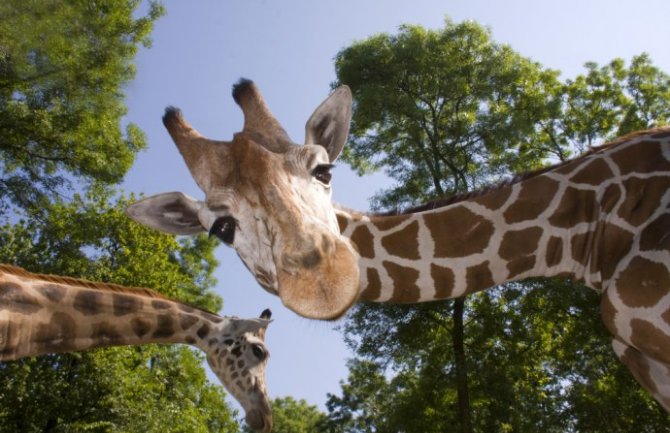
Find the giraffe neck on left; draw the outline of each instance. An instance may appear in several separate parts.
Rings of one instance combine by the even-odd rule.
[[[7,360],[50,353],[77,351],[102,347],[156,343],[183,343],[206,349],[206,336],[216,327],[227,319],[162,297],[146,289],[133,290],[109,284],[96,283],[70,278],[36,275],[12,266],[0,265],[0,360]]]
[[[665,235],[665,211],[670,203],[670,177],[670,147],[668,128],[641,133],[622,139],[568,162],[431,210],[392,216],[363,215],[343,210],[336,211],[342,234],[350,239],[359,254],[361,299],[369,301],[399,303],[419,302],[458,297],[506,282],[531,277],[567,276],[597,290],[605,289],[621,270],[647,245],[659,241],[656,236]]]

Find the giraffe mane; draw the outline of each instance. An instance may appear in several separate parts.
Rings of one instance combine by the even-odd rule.
[[[407,215],[435,209],[443,207],[470,199],[476,198],[487,193],[506,187],[543,174],[549,171],[579,160],[591,155],[595,154],[620,143],[629,141],[640,136],[648,135],[652,135],[656,138],[661,138],[670,133],[670,127],[664,126],[641,131],[637,131],[627,134],[612,141],[599,145],[591,147],[577,157],[534,170],[519,173],[496,183],[481,188],[473,191],[459,193],[449,196],[436,198],[420,205],[412,206],[403,209],[398,208],[385,212],[373,213],[372,216],[384,216]]]
[[[0,264],[0,271],[20,277],[30,279],[34,279],[52,283],[61,284],[111,292],[137,294],[151,298],[160,299],[175,302],[175,300],[168,297],[151,289],[142,287],[132,287],[124,286],[119,284],[103,282],[95,282],[88,280],[79,278],[49,274],[43,274],[30,272],[20,267],[8,264]],[[184,304],[194,309],[202,311],[209,314],[216,314],[205,309],[188,304]]]

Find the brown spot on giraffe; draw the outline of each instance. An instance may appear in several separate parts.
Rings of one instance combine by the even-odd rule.
[[[507,266],[509,273],[508,278],[512,278],[530,270],[535,266],[536,260],[534,254],[537,250],[540,238],[543,232],[542,228],[538,227],[531,227],[521,230],[512,230],[505,233],[501,242],[498,253],[500,257],[508,262]]]
[[[615,150],[611,155],[611,159],[616,163],[619,168],[621,175],[626,175],[632,173],[650,173],[656,171],[662,171],[666,172],[670,171],[670,163],[663,155],[660,147],[658,143],[649,141],[623,147],[619,150]]]
[[[54,303],[59,303],[65,296],[67,291],[65,287],[59,285],[51,284],[43,284],[35,287],[35,290],[46,298],[50,301]]]
[[[86,316],[90,316],[100,314],[103,310],[102,301],[103,303],[103,296],[100,292],[92,290],[82,290],[75,295],[73,308]]]
[[[553,215],[549,218],[549,222],[552,226],[562,228],[570,228],[575,226],[580,223],[586,223],[593,222],[597,217],[596,191],[578,189],[570,186],[566,188],[559,204]]]
[[[389,261],[383,261],[383,265],[393,282],[393,294],[391,299],[395,303],[409,303],[418,301],[420,298],[420,290],[416,283],[420,274],[418,270],[400,265]]]
[[[145,337],[152,328],[151,322],[144,318],[136,317],[130,320],[131,327],[133,331],[137,337],[141,338]]]
[[[561,261],[563,257],[563,240],[559,237],[555,236],[551,236],[548,241],[547,244],[545,256],[545,259],[547,267],[552,267],[558,265]]]
[[[375,255],[373,237],[370,231],[367,227],[363,226],[357,226],[354,230],[350,238],[357,250],[361,257],[368,258],[373,258]]]
[[[482,252],[488,245],[494,230],[492,222],[462,206],[458,206],[439,213],[428,213],[424,215],[424,223],[431,233],[433,239],[440,240],[435,245],[434,257],[441,258],[449,258],[462,257]]]
[[[481,205],[491,210],[496,210],[502,207],[508,200],[512,190],[509,185],[505,185],[499,187],[494,190],[490,191],[478,196],[474,197],[472,201]]]
[[[565,175],[571,175],[579,165],[579,163],[584,161],[571,160],[563,163],[558,164],[552,171],[553,172]]]
[[[197,334],[201,339],[202,339],[206,338],[209,333],[211,329],[209,325],[205,323],[198,329]]]
[[[670,287],[670,274],[664,264],[653,262],[647,259],[640,257],[634,257],[626,269],[621,272],[617,278],[616,283],[617,291],[623,303],[630,307],[652,307],[658,303],[668,292],[668,287]]]
[[[141,305],[140,300],[136,297],[131,295],[125,294],[116,293],[112,295],[112,303],[113,307],[114,315],[118,316],[122,316],[134,313],[140,309]]]
[[[186,304],[181,304],[181,302],[178,306],[179,310],[188,313],[192,313],[197,310],[196,309]]]
[[[507,268],[509,272],[508,279],[512,279],[522,274],[531,270],[535,267],[536,261],[536,256],[525,256],[523,257],[515,258],[507,263]]]
[[[662,198],[670,188],[670,177],[655,177],[651,179],[644,179],[632,177],[623,181],[624,193],[624,199],[618,210],[617,215],[636,227],[648,221],[651,216],[657,211]]]
[[[157,321],[156,326],[152,335],[153,338],[167,338],[172,336],[175,332],[174,319],[171,315],[166,314],[162,314],[157,316]]]
[[[620,201],[622,195],[621,188],[618,184],[610,184],[605,190],[601,198],[600,203],[600,208],[603,213],[610,213]]]
[[[381,294],[381,282],[378,270],[374,268],[366,268],[367,282],[367,287],[365,287],[361,295],[362,299],[367,300],[375,300],[379,298]]]
[[[418,240],[419,225],[418,221],[414,221],[402,229],[383,237],[381,241],[382,245],[388,253],[398,257],[412,260],[416,260],[420,259],[419,250],[419,238]]]
[[[667,349],[670,348],[670,336],[665,333],[653,324],[646,320],[636,319],[632,319],[630,325],[632,330],[631,339],[632,345],[641,350],[646,354],[666,364],[670,364],[670,351]]]
[[[585,266],[588,264],[591,255],[592,239],[593,234],[590,232],[578,234],[572,237],[570,241],[571,253],[572,258],[576,261]]]
[[[582,167],[580,167],[574,175],[570,179],[571,182],[579,184],[594,185],[600,185],[612,178],[613,173],[607,164],[603,159],[597,158],[587,163]]]
[[[38,324],[33,339],[35,346],[39,348],[37,353],[43,353],[57,350],[60,351],[66,351],[74,348],[74,340],[76,324],[73,318],[68,314],[60,312],[55,312],[48,323],[44,324]]]
[[[183,330],[186,330],[190,328],[200,320],[196,317],[192,315],[188,314],[185,314],[181,316],[180,321],[180,325]]]
[[[536,252],[540,238],[543,232],[543,229],[539,227],[531,227],[524,229],[507,231],[503,236],[498,252],[499,256],[505,260],[511,260],[517,257],[530,255]]]
[[[394,215],[389,217],[377,218],[372,218],[371,221],[379,230],[384,231],[390,230],[396,227],[406,221],[410,216],[408,215]]]
[[[341,215],[337,215],[337,220],[340,233],[343,233],[346,229],[347,228],[349,223],[347,219]]]
[[[38,299],[24,292],[19,285],[9,282],[0,283],[0,311],[4,309],[14,312],[24,314],[33,314],[43,308],[42,307]]]
[[[554,198],[559,186],[558,181],[541,176],[528,179],[520,185],[521,190],[515,202],[513,203],[504,211],[503,216],[507,223],[511,224],[534,219],[544,212]]]
[[[466,272],[466,282],[468,289],[468,293],[470,293],[494,286],[495,282],[492,274],[490,270],[490,261],[486,261],[482,263],[468,268]]]
[[[662,251],[666,251],[670,252],[670,234],[667,229],[670,225],[670,214],[663,214],[655,219],[644,228],[640,236],[640,249],[644,251],[651,251],[655,250]]]
[[[433,279],[435,287],[435,299],[446,299],[451,297],[455,284],[455,276],[453,270],[449,268],[440,266],[435,264],[431,264],[431,278]]]
[[[634,238],[632,233],[612,223],[599,223],[596,228],[594,242],[595,246],[592,251],[593,257],[591,272],[595,272],[599,269],[603,281],[608,281],[613,275],[620,262],[631,250],[633,246]]]
[[[171,308],[171,304],[165,301],[161,300],[153,300],[152,302],[152,306],[154,309],[161,310],[169,309]]]
[[[99,342],[103,346],[116,344],[120,343],[123,339],[122,335],[120,334],[115,326],[108,322],[103,321],[103,322],[93,324],[92,329],[91,337]]]

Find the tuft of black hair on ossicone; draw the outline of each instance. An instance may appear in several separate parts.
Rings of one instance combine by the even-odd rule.
[[[167,108],[166,106],[165,112],[162,118],[163,124],[166,126],[174,120],[176,120],[182,117],[182,113],[180,109],[176,107],[172,106],[168,106]]]
[[[241,78],[237,83],[233,85],[232,95],[236,103],[240,105],[240,99],[241,95],[249,89],[254,84],[253,81],[245,78]]]

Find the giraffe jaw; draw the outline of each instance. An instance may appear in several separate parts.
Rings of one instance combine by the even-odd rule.
[[[324,320],[335,320],[344,315],[358,299],[360,283],[359,274],[358,257],[347,243],[337,240],[334,250],[317,265],[311,268],[300,268],[293,271],[279,270],[278,275],[279,296],[283,304],[300,316],[311,319]]]
[[[251,410],[246,413],[245,420],[249,427],[254,430],[263,433],[270,433],[272,430],[272,420],[271,416],[264,415],[263,411],[257,410]]]

